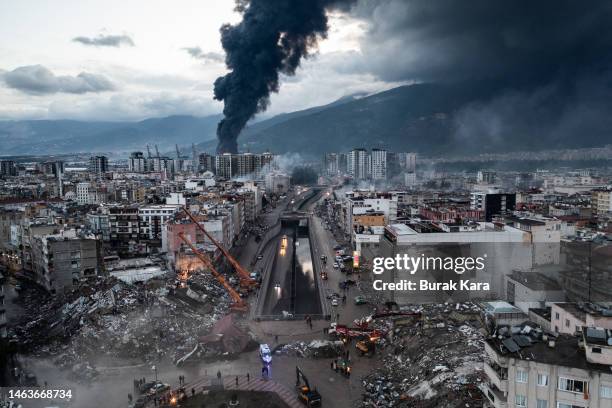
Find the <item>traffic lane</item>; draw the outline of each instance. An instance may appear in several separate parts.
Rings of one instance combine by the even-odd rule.
[[[314,230],[317,235],[317,242],[320,247],[319,253],[328,257],[327,265],[328,277],[324,284],[325,292],[335,292],[341,295],[346,295],[346,305],[339,301],[339,305],[332,307],[332,319],[337,321],[337,315],[340,315],[339,321],[344,324],[351,325],[354,320],[370,314],[371,310],[374,305],[354,305],[354,297],[364,293],[354,285],[349,286],[345,292],[339,288],[339,283],[347,279],[358,280],[357,274],[348,275],[343,273],[338,269],[332,267],[335,256],[335,252],[334,247],[337,243],[332,234],[322,226],[322,220],[316,216],[312,217],[317,221],[313,223]],[[319,257],[319,261],[322,266],[322,262]]]

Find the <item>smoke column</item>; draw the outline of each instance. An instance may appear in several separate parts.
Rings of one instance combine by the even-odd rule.
[[[237,9],[243,13],[243,20],[235,26],[226,24],[221,27],[221,41],[226,54],[226,65],[231,72],[217,79],[214,84],[214,98],[224,102],[224,117],[218,125],[217,132],[218,142],[217,153],[237,153],[237,138],[246,124],[256,113],[264,111],[269,104],[270,92],[279,92],[279,73],[293,75],[300,62],[316,44],[318,39],[326,37],[328,28],[326,10],[343,5],[348,5],[353,2],[349,0],[237,0]]]

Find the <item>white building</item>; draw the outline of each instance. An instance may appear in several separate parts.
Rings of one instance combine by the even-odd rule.
[[[485,355],[484,370],[487,379],[481,386],[485,399],[484,407],[506,408],[510,407],[527,408],[612,408],[612,373],[610,369],[612,353],[612,348],[607,341],[612,339],[609,332],[593,329],[586,329],[581,340],[583,348],[579,347],[579,339],[573,336],[563,335],[555,339],[535,336],[524,333],[505,338],[493,337],[485,341]]]
[[[387,180],[387,151],[382,149],[372,149],[371,156],[371,178],[374,180]]]
[[[348,156],[348,173],[356,180],[364,180],[369,179],[370,175],[370,156],[366,149],[360,148],[356,148],[351,151]]]
[[[153,205],[142,207],[138,209],[138,216],[140,223],[140,235],[150,240],[161,240],[161,233],[165,223],[174,216],[174,214],[180,210],[181,205],[171,204],[164,205]]]

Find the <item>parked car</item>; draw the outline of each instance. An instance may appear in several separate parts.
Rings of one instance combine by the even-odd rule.
[[[336,269],[339,268],[339,264],[336,262],[334,262],[333,267],[334,268]]]
[[[263,254],[259,254],[258,256],[257,254],[257,260],[259,260],[263,259]]]
[[[364,296],[360,295],[354,298],[354,301],[355,305],[361,305],[366,304],[368,303],[366,298]]]
[[[331,304],[333,306],[339,306],[339,302],[338,298],[334,297],[333,299],[332,297]]]

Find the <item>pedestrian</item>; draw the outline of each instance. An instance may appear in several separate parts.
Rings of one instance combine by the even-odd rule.
[[[220,379],[221,379],[221,374],[220,369],[217,373],[217,378]]]
[[[334,363],[333,359],[330,363],[330,367],[333,371],[334,367]]]
[[[278,343],[279,338],[278,335],[275,335],[275,343]]]
[[[130,393],[128,393],[128,399],[129,403],[131,403],[133,399],[132,394]]]
[[[250,382],[250,374],[248,373],[246,374],[247,380],[247,382]]]
[[[195,396],[196,391],[195,388],[193,388],[191,389],[192,395],[192,397]]]
[[[239,381],[238,375],[237,377],[236,375],[235,381],[236,387],[238,387]]]

